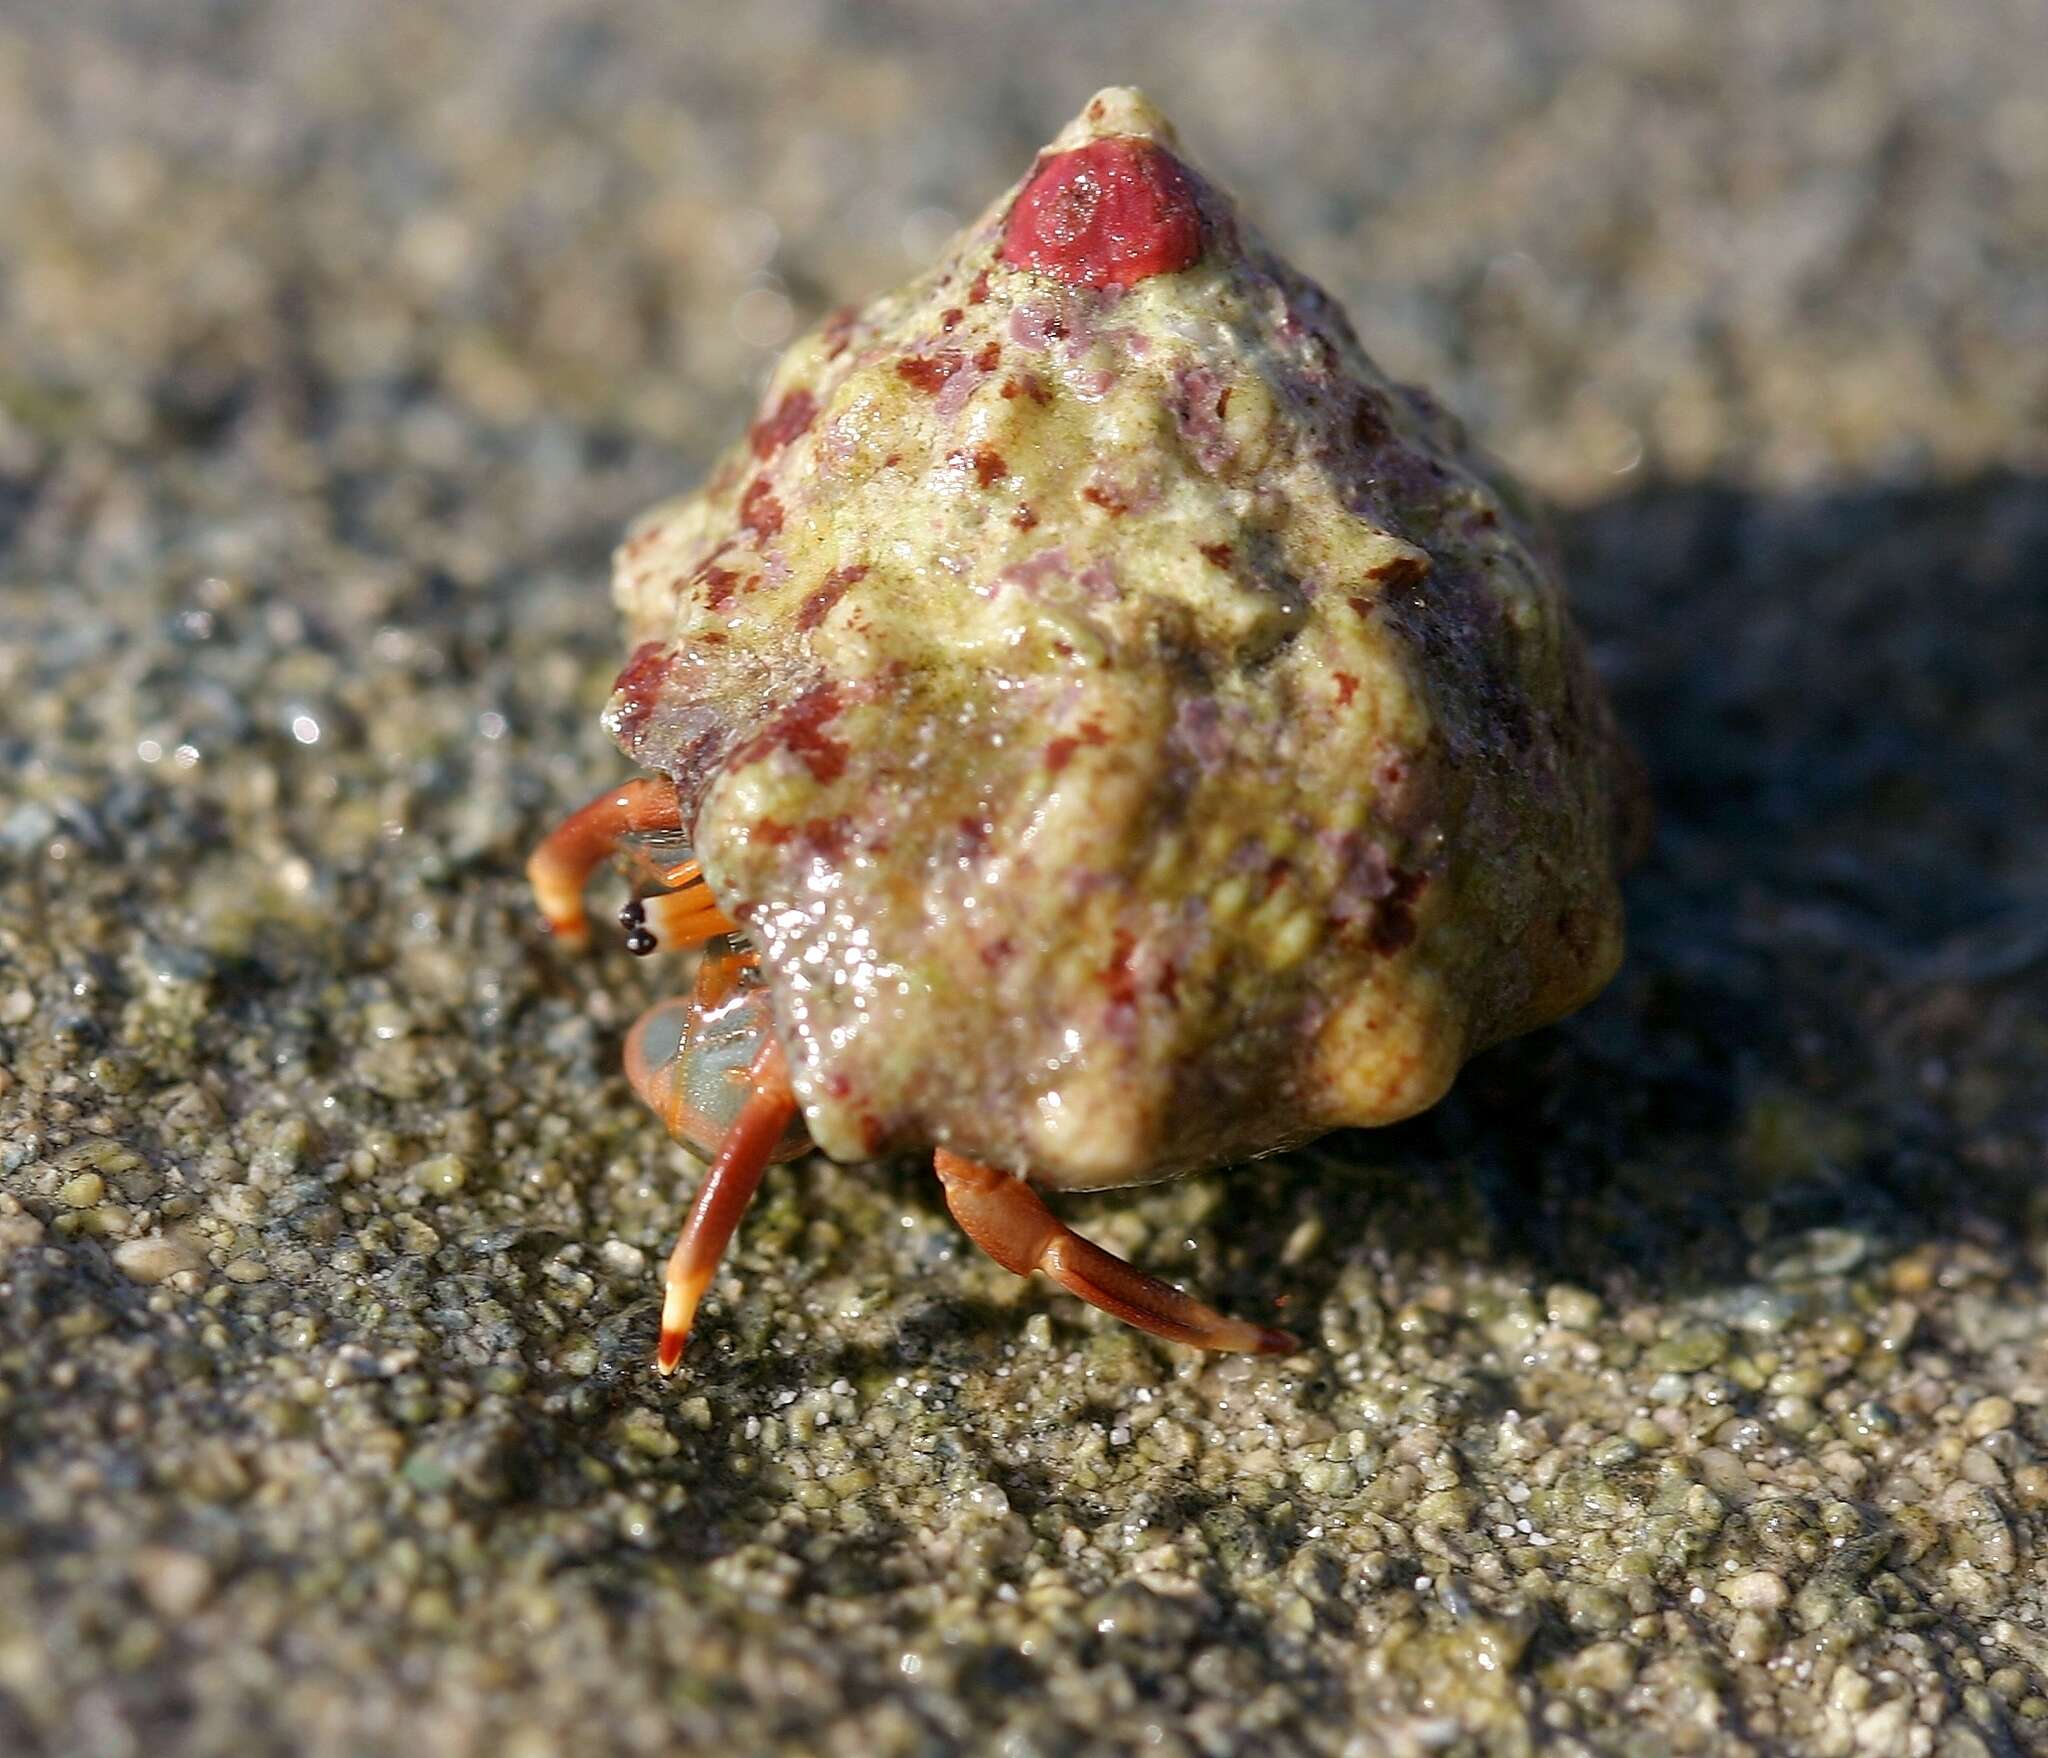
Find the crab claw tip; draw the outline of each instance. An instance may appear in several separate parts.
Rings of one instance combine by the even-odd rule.
[[[691,1333],[697,1302],[683,1286],[672,1278],[665,1287],[655,1365],[664,1377],[672,1374],[680,1361]]]

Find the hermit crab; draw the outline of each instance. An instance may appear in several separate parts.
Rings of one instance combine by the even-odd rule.
[[[1042,1271],[1087,1301],[1160,1336],[1220,1350],[1286,1351],[1288,1334],[1221,1314],[1078,1237],[1037,1193],[1134,1184],[1273,1152],[1337,1127],[1385,1124],[1432,1105],[1473,1051],[1575,1009],[1607,982],[1622,950],[1617,871],[1635,819],[1630,766],[1527,511],[1434,400],[1379,373],[1334,301],[1260,242],[1140,93],[1105,89],[925,276],[797,342],[773,374],[757,420],[698,492],[644,515],[618,550],[615,593],[633,644],[604,718],[642,776],[600,795],[544,839],[528,867],[543,914],[563,942],[585,941],[584,887],[599,864],[622,857],[639,879],[623,919],[635,950],[701,948],[692,994],[654,1007],[626,1040],[631,1081],[669,1129],[710,1161],[668,1269],[657,1362],[675,1367],[701,1296],[766,1166],[813,1148],[847,1162],[930,1148],[948,1206],[974,1240],[1012,1272]]]

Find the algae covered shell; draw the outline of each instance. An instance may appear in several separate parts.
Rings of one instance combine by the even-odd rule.
[[[755,941],[806,1124],[821,1149],[844,1160],[941,1143],[1054,1187],[1117,1186],[1274,1149],[1337,1126],[1385,1124],[1432,1104],[1474,1050],[1576,1008],[1606,983],[1621,954],[1616,875],[1629,768],[1569,617],[1557,573],[1517,499],[1434,400],[1377,370],[1334,301],[1256,238],[1139,93],[1104,90],[926,275],[798,341],[776,369],[757,422],[698,492],[646,514],[619,550],[615,591],[635,648],[606,713],[624,751],[677,784],[686,836],[718,901]],[[1118,161],[1160,168],[1135,224],[1118,224]],[[1169,266],[1119,267],[1163,215]],[[1024,207],[1065,173],[1067,212]]]

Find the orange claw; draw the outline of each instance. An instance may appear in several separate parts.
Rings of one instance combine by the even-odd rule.
[[[797,1108],[782,1049],[770,1034],[748,1070],[751,1093],[707,1171],[668,1262],[656,1365],[664,1376],[675,1371],[687,1343],[697,1307]]]
[[[968,1236],[1001,1266],[1020,1276],[1041,1269],[1072,1293],[1129,1324],[1169,1340],[1221,1351],[1263,1354],[1294,1353],[1301,1345],[1291,1333],[1228,1317],[1086,1240],[1057,1219],[1023,1179],[941,1149],[933,1157],[949,1209]]]
[[[680,808],[673,782],[665,777],[640,777],[608,790],[562,820],[534,851],[527,865],[528,878],[551,932],[569,946],[579,950],[588,944],[588,926],[582,899],[590,874],[615,852],[621,840],[629,835],[680,831]]]

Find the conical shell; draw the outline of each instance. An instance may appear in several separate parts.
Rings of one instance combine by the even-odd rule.
[[[1474,1049],[1572,1010],[1604,985],[1621,955],[1617,844],[1632,773],[1568,616],[1559,578],[1517,500],[1434,400],[1381,374],[1332,300],[1251,234],[1140,94],[1101,92],[1032,167],[1076,184],[1048,220],[1009,191],[921,278],[800,340],[777,368],[756,423],[699,492],[647,514],[619,552],[616,591],[636,646],[607,714],[629,755],[678,781],[694,848],[720,901],[756,939],[809,1128],[824,1151],[847,1160],[937,1143],[1062,1187],[1124,1184],[1274,1149],[1335,1126],[1384,1124],[1432,1104]],[[1151,164],[1174,157],[1125,209],[1074,166]],[[1126,212],[1165,245],[1087,231]],[[1069,255],[1039,260],[1017,238],[1028,221]],[[1140,143],[1065,162],[1098,142]]]

